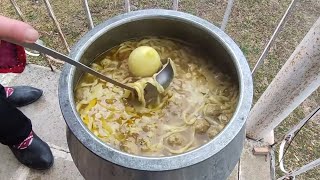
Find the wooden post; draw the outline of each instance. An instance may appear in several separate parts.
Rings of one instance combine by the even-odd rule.
[[[86,14],[86,15],[88,22],[89,29],[93,29],[94,26],[92,18],[89,7],[88,2],[87,0],[83,0],[83,4]]]
[[[262,139],[280,123],[301,103],[314,91],[320,86],[320,17],[307,34],[281,69],[250,112],[247,122],[247,137],[254,139]]]
[[[51,17],[55,25],[58,30],[60,36],[69,54],[70,50],[69,46],[64,36],[64,34],[63,34],[59,24],[55,16],[51,6],[49,2],[49,0],[44,0],[46,7],[50,17]]]
[[[125,10],[126,12],[130,12],[131,11],[130,8],[130,0],[126,0],[124,1],[125,3]]]
[[[173,0],[172,2],[173,4],[172,9],[177,11],[179,6],[179,0]]]
[[[26,20],[21,11],[15,0],[10,0],[11,2],[11,3],[15,9],[17,13],[22,21],[26,22]]]
[[[259,67],[263,64],[264,60],[266,57],[271,47],[274,43],[277,36],[282,29],[285,23],[292,12],[294,7],[298,0],[292,0],[291,3],[286,11],[283,16],[275,30],[268,43],[262,53],[254,67],[252,71],[253,76],[257,71]]]
[[[226,9],[224,15],[223,20],[221,24],[221,30],[222,30],[224,31],[227,25],[229,17],[230,16],[234,1],[235,0],[228,0],[227,8]]]

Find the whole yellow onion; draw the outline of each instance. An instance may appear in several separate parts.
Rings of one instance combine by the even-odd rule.
[[[129,70],[134,76],[141,77],[149,77],[156,73],[160,69],[162,65],[159,54],[158,53],[154,48],[147,46],[141,46],[133,50],[129,56],[128,62]]]

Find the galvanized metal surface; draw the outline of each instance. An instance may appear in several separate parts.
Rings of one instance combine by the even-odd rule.
[[[271,131],[283,120],[301,103],[314,91],[320,86],[320,18],[319,18],[290,57],[255,105],[250,113],[247,124],[247,136],[254,139],[259,139],[264,138],[265,135]]]
[[[278,157],[279,155],[279,162],[280,170],[289,176],[293,176],[291,172],[291,170],[286,170],[284,166],[285,156],[286,153],[292,142],[299,132],[301,128],[303,128],[305,124],[313,118],[317,116],[317,114],[320,114],[320,106],[318,107],[310,113],[296,125],[291,129],[290,129],[284,137],[280,145],[279,150]],[[284,148],[286,144],[288,144],[285,150],[285,148]],[[310,167],[314,168],[317,166],[312,166]],[[320,165],[320,164],[314,164],[316,165]],[[302,172],[302,169],[301,170]]]
[[[96,55],[101,53],[107,49],[133,37],[140,37],[144,35],[154,35],[165,36],[185,40],[189,40],[196,44],[203,45],[208,53],[214,54],[213,58],[217,59],[224,59],[215,63],[226,63],[225,69],[231,68],[233,72],[238,77],[240,92],[239,102],[233,117],[230,122],[220,134],[215,139],[195,150],[179,155],[167,157],[150,157],[136,156],[125,153],[111,147],[102,142],[91,133],[84,125],[75,109],[73,89],[81,73],[68,65],[65,66],[61,76],[59,88],[59,97],[61,109],[66,122],[71,132],[69,136],[69,147],[76,163],[83,176],[87,178],[97,178],[108,177],[111,179],[158,179],[165,180],[169,179],[188,180],[201,179],[205,180],[220,179],[225,179],[229,174],[239,159],[243,144],[245,120],[251,106],[253,90],[251,74],[249,67],[246,60],[238,46],[224,33],[218,28],[206,21],[192,15],[180,12],[167,10],[156,10],[152,9],[132,12],[112,18],[97,26],[83,37],[73,49],[70,56],[76,60],[87,64],[91,62]],[[166,27],[175,27],[169,29]]]
[[[70,53],[70,48],[61,29],[59,22],[58,22],[56,17],[54,13],[50,3],[49,0],[44,0],[45,5],[47,9],[47,11],[49,15],[53,21],[53,22],[55,25],[58,31],[59,35],[61,38],[63,42],[65,47],[66,47],[68,53],[69,51]]]
[[[221,26],[221,30],[224,31],[227,25],[229,17],[231,13],[234,1],[235,0],[228,0],[227,8],[226,8],[225,12]]]
[[[295,6],[298,1],[299,0],[292,0],[292,1],[289,6],[279,23],[276,28],[269,41],[264,50],[259,58],[252,71],[252,74],[255,74],[260,66],[262,65],[265,59],[269,52],[271,47],[274,43],[277,36],[282,29],[286,21],[292,12]]]
[[[276,180],[287,180],[289,178],[293,178],[294,180],[296,175],[297,176],[303,173],[315,168],[316,167],[320,166],[320,158],[318,159],[313,161],[303,166],[297,170],[295,171],[290,172],[289,174],[281,177]]]
[[[131,11],[130,4],[130,0],[124,0],[125,4],[125,10],[126,12],[130,12]]]
[[[26,19],[23,15],[20,9],[15,0],[10,0],[10,1],[14,8],[16,12],[19,16],[22,21],[26,22]]]
[[[174,10],[178,10],[179,4],[179,0],[172,0],[172,9]]]
[[[40,44],[41,43],[35,42],[37,43],[21,43],[20,45],[26,48],[32,49],[48,55],[54,58],[56,58],[68,63],[85,72],[88,73],[108,82],[120,87],[131,91],[135,91],[134,87],[133,89],[132,87],[110,78],[107,76],[85,65],[78,61],[75,61],[71,58],[58,52]],[[165,72],[162,71],[158,74],[161,75],[167,75],[167,71]]]
[[[87,0],[83,0],[83,5],[86,15],[88,23],[89,29],[92,29],[94,26],[90,11],[89,7],[88,2]]]

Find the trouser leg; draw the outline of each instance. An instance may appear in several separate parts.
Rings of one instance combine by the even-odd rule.
[[[6,97],[6,93],[4,88],[0,83],[0,143],[7,145],[15,145],[20,143],[26,138],[27,138],[30,133],[32,129],[32,125],[30,120],[19,110],[14,106],[7,101]]]

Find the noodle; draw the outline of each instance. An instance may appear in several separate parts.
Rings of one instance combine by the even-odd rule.
[[[161,38],[147,37],[143,39],[127,41],[101,55],[91,66],[94,69],[132,87],[136,90],[136,95],[130,91],[119,88],[110,83],[87,74],[83,75],[75,90],[76,108],[83,122],[94,135],[104,142],[120,150],[137,155],[160,156],[165,156],[183,153],[204,144],[217,135],[225,126],[232,117],[238,98],[238,87],[230,77],[220,72],[218,68],[207,62],[207,58],[197,54],[186,43]],[[151,46],[157,51],[161,59],[168,59],[172,62],[175,76],[169,87],[165,89],[155,80],[156,74],[151,77],[140,78],[132,76],[128,70],[128,60],[130,53],[140,46]],[[155,97],[150,98],[147,94],[145,88],[150,84],[160,93]]]

